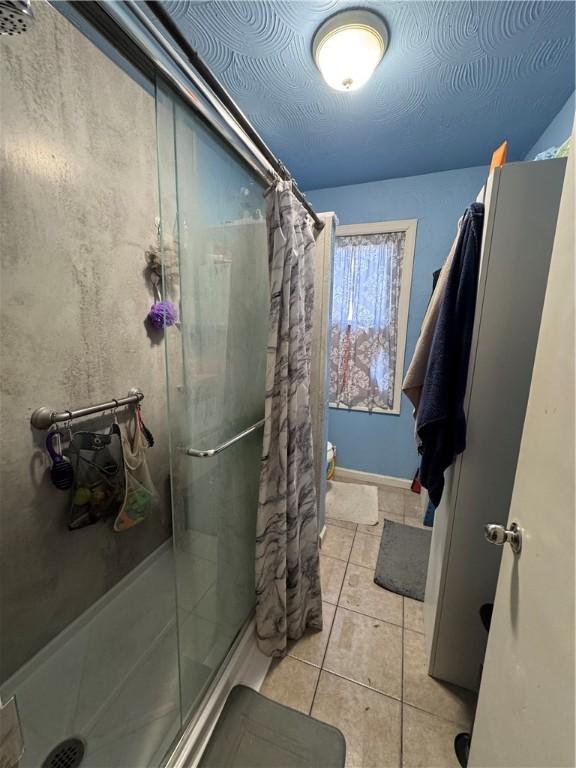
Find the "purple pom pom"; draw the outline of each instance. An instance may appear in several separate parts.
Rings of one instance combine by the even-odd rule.
[[[177,320],[177,313],[176,309],[172,303],[168,301],[161,301],[152,305],[147,317],[150,324],[155,328],[160,329],[174,325]]]

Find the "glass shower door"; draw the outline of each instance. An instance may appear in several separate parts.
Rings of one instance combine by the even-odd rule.
[[[180,309],[179,334],[170,336],[167,351],[173,494],[174,543],[176,566],[182,709],[185,720],[195,711],[206,689],[218,673],[231,646],[254,610],[254,552],[262,428],[257,429],[215,455],[191,456],[185,452],[189,447],[202,452],[218,447],[264,418],[266,345],[269,303],[266,226],[262,213],[264,187],[251,170],[163,85],[157,84],[157,108],[163,245],[167,288]]]

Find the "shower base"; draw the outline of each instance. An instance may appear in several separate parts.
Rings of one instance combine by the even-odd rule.
[[[86,745],[80,768],[125,768],[130,765],[145,768],[165,764],[167,754],[176,743],[176,748],[167,762],[171,766],[183,765],[207,739],[229,689],[238,682],[262,682],[269,660],[258,659],[256,675],[243,657],[250,658],[255,646],[252,626],[247,627],[224,662],[220,662],[232,640],[222,628],[202,615],[202,603],[215,587],[217,575],[216,563],[197,558],[190,562],[194,574],[202,574],[197,604],[180,610],[180,656],[176,620],[174,561],[172,542],[168,541],[8,680],[0,689],[2,700],[16,694],[26,749],[19,768],[39,768],[59,743],[77,737]],[[197,713],[178,743],[176,739],[181,731],[182,709],[186,721],[190,712]],[[207,682],[220,666],[219,678],[206,690]],[[180,675],[182,679],[182,708],[180,700]]]

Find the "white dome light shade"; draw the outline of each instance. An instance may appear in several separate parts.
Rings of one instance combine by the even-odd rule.
[[[313,43],[313,53],[316,64],[328,85],[337,90],[348,91],[357,90],[367,82],[384,55],[388,42],[388,32],[384,21],[377,15],[369,11],[353,10],[337,14],[326,21],[316,32]]]

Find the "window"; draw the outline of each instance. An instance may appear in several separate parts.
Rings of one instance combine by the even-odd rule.
[[[331,318],[330,406],[373,412],[399,413],[413,257],[416,231],[416,219],[392,222],[339,226],[336,231],[333,276],[333,292]]]

